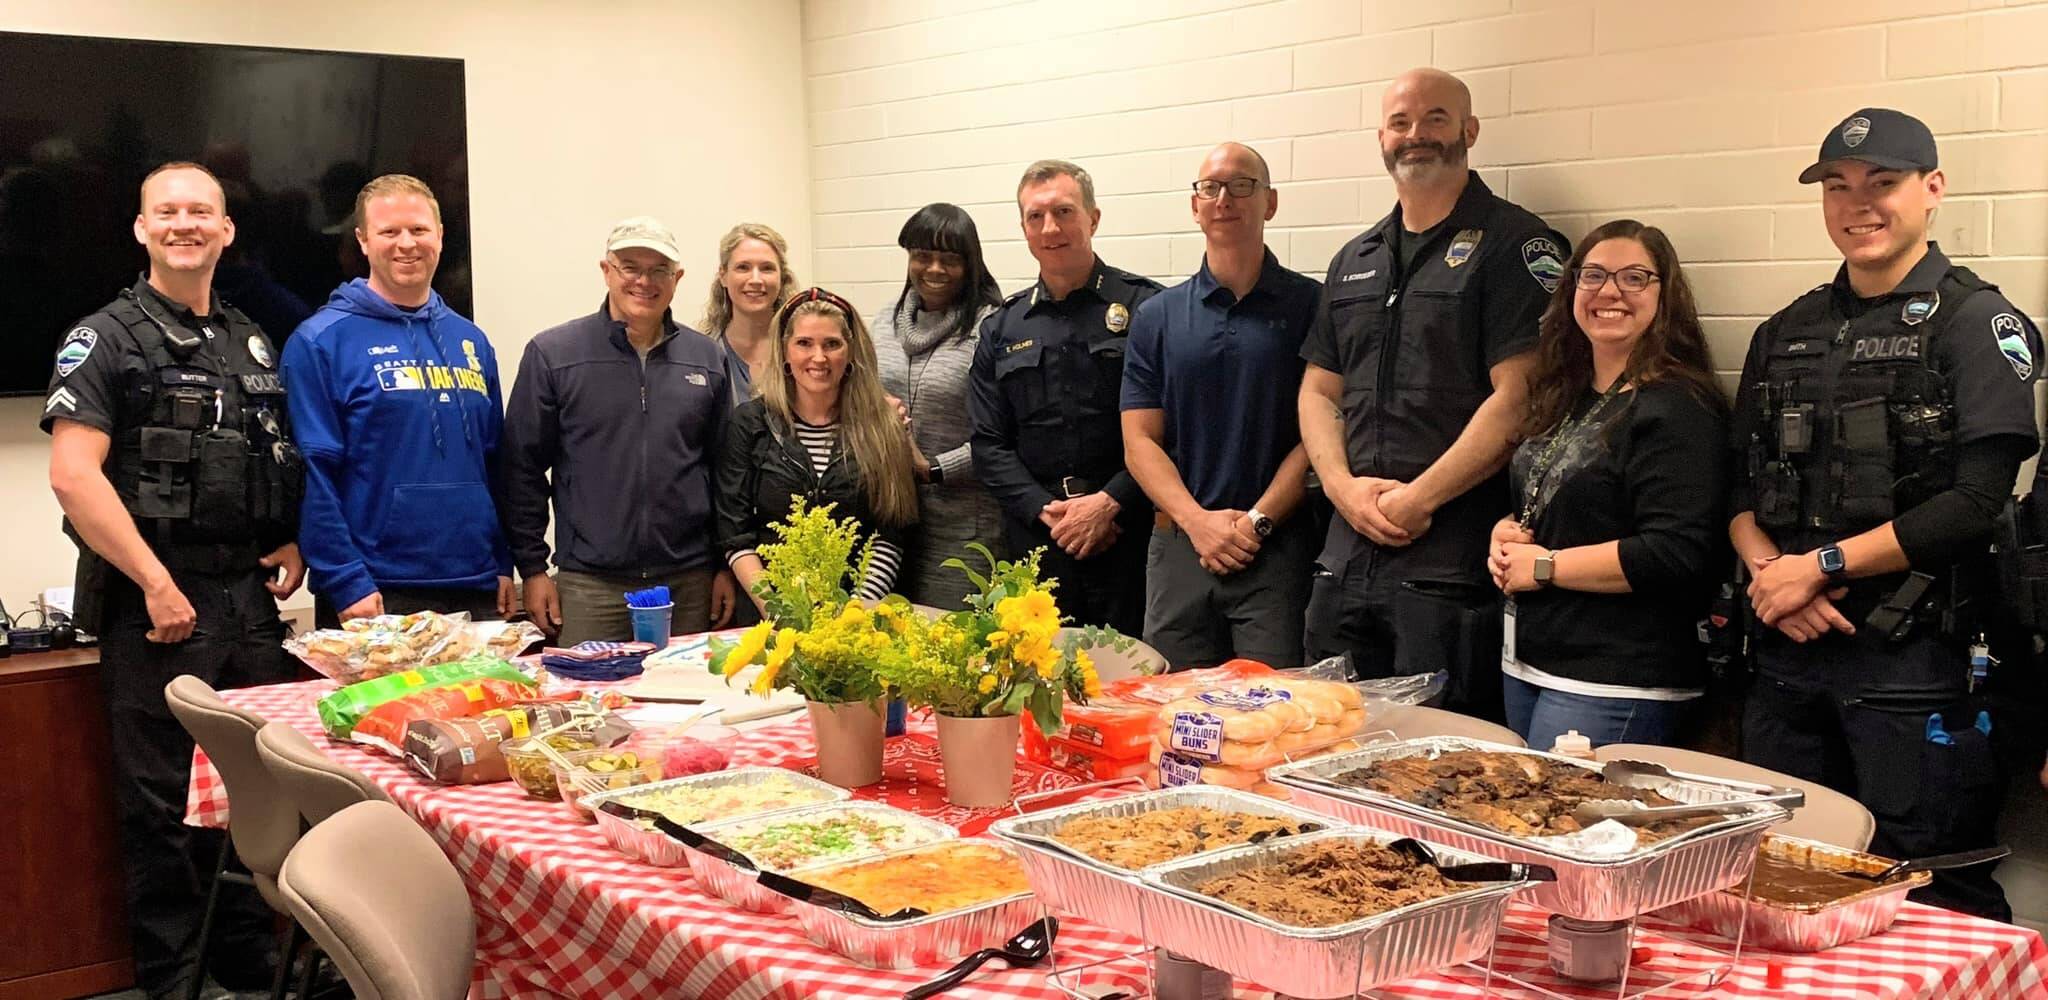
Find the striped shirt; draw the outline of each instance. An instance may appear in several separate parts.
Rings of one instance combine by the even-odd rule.
[[[876,537],[868,573],[855,592],[856,599],[877,600],[888,594],[896,578],[902,559],[902,553],[898,546]],[[815,425],[795,420],[794,429],[798,440],[810,457],[813,474],[821,476],[829,466],[838,440],[838,423]],[[729,564],[736,564],[740,558],[750,555],[759,556],[753,548],[733,552],[728,558]]]

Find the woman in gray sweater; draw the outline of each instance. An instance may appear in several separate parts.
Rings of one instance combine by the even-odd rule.
[[[895,589],[914,602],[949,609],[960,608],[971,585],[959,570],[942,567],[947,558],[971,557],[964,546],[977,540],[1002,556],[1001,509],[975,478],[968,441],[971,430],[966,391],[981,320],[1001,304],[1000,288],[987,271],[974,222],[964,209],[938,202],[919,210],[905,223],[898,240],[909,256],[907,279],[901,295],[877,314],[872,326],[882,383],[909,408],[922,511]]]

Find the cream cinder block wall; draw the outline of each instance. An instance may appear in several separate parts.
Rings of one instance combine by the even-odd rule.
[[[1320,278],[1337,246],[1388,212],[1394,200],[1373,132],[1385,80],[1414,65],[1454,70],[1470,85],[1483,128],[1471,159],[1493,189],[1537,212],[1574,239],[1610,217],[1634,216],[1670,232],[1697,290],[1717,364],[1731,385],[1757,321],[1833,275],[1835,254],[1820,221],[1817,189],[1795,183],[1826,129],[1861,105],[1891,105],[1923,118],[1937,134],[1951,191],[1935,227],[1945,250],[1993,281],[2033,317],[2048,314],[2048,5],[1974,0],[1434,0],[1115,0],[803,0],[817,278],[875,309],[901,289],[904,258],[893,239],[910,211],[940,199],[969,208],[1006,292],[1028,286],[1036,269],[1021,241],[1012,193],[1022,167],[1041,156],[1074,159],[1095,173],[1103,218],[1097,246],[1106,260],[1171,283],[1198,268],[1202,248],[1188,209],[1188,186],[1206,149],[1227,138],[1252,142],[1271,163],[1282,201],[1268,241],[1286,265]],[[2023,922],[2048,929],[2048,806],[2029,774],[2016,780],[2005,832],[2020,852],[1999,870]]]
[[[454,57],[465,60],[477,320],[494,341],[508,393],[525,343],[534,332],[594,309],[604,292],[596,265],[608,227],[626,215],[655,214],[684,240],[686,276],[677,298],[678,315],[694,323],[715,265],[716,238],[740,218],[770,222],[790,237],[800,275],[809,266],[810,210],[796,1],[745,4],[627,0],[585,4],[528,0],[453,0],[432,4],[366,0],[351,3],[109,0],[47,5],[0,0],[0,30]],[[0,598],[17,611],[45,587],[69,584],[75,549],[58,531],[60,513],[47,487],[48,440],[36,428],[42,399],[0,399],[0,509],[6,512],[4,559],[0,559]]]
[[[956,201],[975,215],[992,265],[1007,292],[1036,276],[1016,223],[1013,192],[1020,169],[1038,157],[1073,158],[1095,173],[1103,218],[1097,246],[1106,261],[1171,282],[1198,268],[1202,246],[1188,210],[1188,186],[1205,151],[1223,139],[1248,140],[1271,162],[1282,199],[1268,241],[1286,265],[1320,278],[1337,246],[1388,212],[1394,198],[1373,135],[1383,83],[1405,68],[1435,64],[1469,83],[1483,127],[1471,160],[1494,190],[1539,213],[1573,239],[1610,218],[1629,215],[1665,227],[1688,264],[1720,368],[1737,370],[1756,322],[1832,274],[1833,250],[1820,223],[1817,188],[1795,183],[1826,129],[1860,105],[1890,105],[1922,117],[1938,135],[1951,194],[1936,223],[1939,241],[2038,318],[2048,307],[2048,5],[1974,0],[1719,0],[1710,4],[1665,0],[1295,0],[1029,0],[1019,3],[887,0],[804,0],[817,276],[873,308],[900,290],[904,268],[893,238],[906,215],[928,201]]]

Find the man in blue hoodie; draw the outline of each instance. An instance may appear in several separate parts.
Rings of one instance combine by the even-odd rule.
[[[466,611],[476,618],[503,616],[512,610],[511,560],[497,512],[496,467],[503,418],[496,355],[481,329],[449,308],[431,286],[444,238],[439,207],[429,187],[414,177],[393,174],[375,178],[357,195],[356,236],[373,273],[343,285],[288,341],[281,366],[307,474],[299,543],[323,617],[338,620],[419,610]]]

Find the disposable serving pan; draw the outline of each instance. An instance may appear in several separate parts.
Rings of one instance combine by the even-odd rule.
[[[776,777],[802,787],[813,788],[824,794],[826,803],[844,801],[851,795],[848,791],[799,772],[772,767],[751,766],[689,776],[593,794],[582,800],[592,809],[600,829],[611,847],[629,858],[660,867],[675,868],[689,867],[684,845],[651,825],[658,811],[638,808],[620,800],[677,787],[715,787],[757,785]],[[719,820],[756,817],[775,810],[723,817]]]
[[[1927,884],[1933,876],[1921,871],[1827,902],[1791,904],[1746,896],[1736,887],[1687,899],[1659,913],[1668,920],[1734,938],[1747,920],[1746,941],[1756,946],[1784,952],[1818,952],[1882,932],[1892,926],[1908,892]],[[1852,871],[1874,874],[1893,864],[1890,859],[1814,841],[1769,834],[1760,847],[1761,853],[1795,863],[1833,871]]]
[[[1386,794],[1334,783],[1331,776],[1385,760],[1466,750],[1533,756],[1597,771],[1601,765],[1569,757],[1459,737],[1425,737],[1275,767],[1267,772],[1267,779],[1291,790],[1297,804],[1358,824],[1424,840],[1498,860],[1547,865],[1556,872],[1556,882],[1542,884],[1528,894],[1528,901],[1541,908],[1585,920],[1622,920],[1740,882],[1753,868],[1756,850],[1766,828],[1789,817],[1788,810],[1764,803],[1673,837],[1610,857],[1566,849],[1549,838],[1517,837]],[[1700,776],[1680,774],[1661,791],[1686,804],[1753,798],[1755,790]]]
[[[794,916],[809,938],[814,942],[864,966],[879,969],[901,969],[948,963],[966,954],[988,947],[998,947],[1041,916],[1038,905],[1029,891],[995,899],[964,908],[906,920],[878,921],[792,899]],[[856,859],[843,860],[792,870],[793,878],[884,857],[919,853],[942,845],[926,844]],[[1018,853],[1009,845],[976,838],[973,842],[987,844],[1014,856]]]
[[[698,847],[686,845],[685,852],[699,887],[737,907],[760,913],[788,913],[792,900],[758,882],[760,867],[736,864]],[[771,818],[779,822],[826,818],[837,814],[872,813],[929,835],[927,843],[958,838],[957,830],[946,824],[880,803],[861,801],[843,801],[813,805],[725,820],[691,829],[708,840],[719,841],[720,833],[729,833],[734,827]],[[838,864],[874,857],[883,851],[867,851],[786,869],[767,869],[787,872],[823,864]]]
[[[1036,895],[1047,905],[1062,912],[1138,935],[1145,892],[1137,879],[1138,872],[1101,861],[1059,841],[1056,833],[1070,821],[1090,817],[1128,817],[1175,808],[1202,808],[1277,817],[1329,827],[1342,825],[1330,816],[1257,795],[1218,786],[1193,785],[1152,790],[1101,801],[1087,802],[999,820],[990,827],[990,833],[1015,846]]]
[[[1147,942],[1289,996],[1306,998],[1347,997],[1388,983],[1481,958],[1492,948],[1506,903],[1527,881],[1472,883],[1469,889],[1330,927],[1312,928],[1290,926],[1199,892],[1196,887],[1211,879],[1276,863],[1293,853],[1329,841],[1384,845],[1401,838],[1375,830],[1334,829],[1261,844],[1227,849],[1153,867],[1141,877],[1147,893]],[[1484,856],[1437,848],[1436,857],[1444,865],[1483,862]]]

